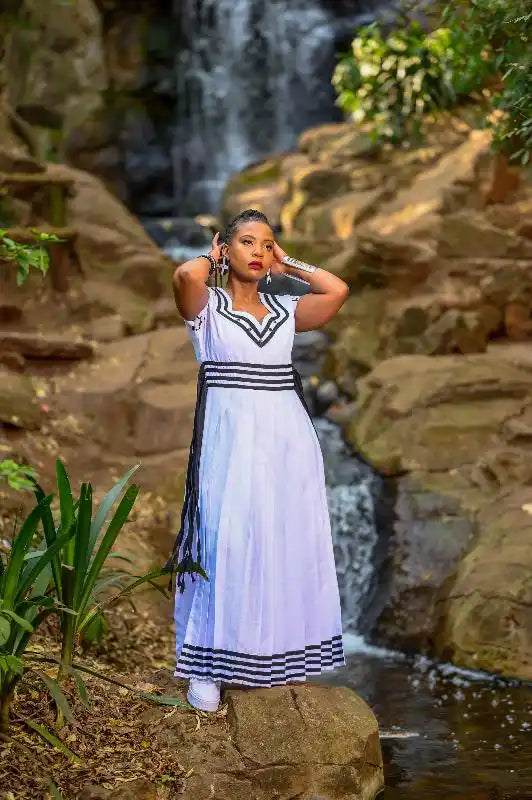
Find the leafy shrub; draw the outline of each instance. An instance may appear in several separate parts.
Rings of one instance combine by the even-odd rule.
[[[481,47],[471,48],[469,37],[459,28],[440,28],[427,35],[418,23],[412,21],[406,28],[392,32],[384,39],[377,23],[362,28],[352,43],[352,52],[342,57],[336,67],[332,81],[337,93],[337,104],[357,122],[370,124],[370,136],[375,140],[389,141],[396,144],[407,138],[419,138],[424,114],[437,109],[446,109],[456,104],[482,86],[488,74],[494,69],[483,57]]]
[[[524,166],[530,161],[532,149],[532,10],[529,0],[468,0],[468,2],[448,4],[443,13],[443,20],[457,30],[461,31],[469,48],[474,52],[483,47],[487,59],[500,76],[500,88],[496,89],[492,99],[493,107],[504,112],[494,125],[494,146],[507,153],[514,159],[519,159]]]

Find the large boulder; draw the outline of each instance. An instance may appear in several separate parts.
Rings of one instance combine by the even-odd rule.
[[[480,194],[478,190],[477,174],[482,162],[489,158],[490,133],[487,131],[473,130],[465,141],[445,154],[431,167],[420,172],[408,186],[396,194],[393,200],[382,206],[378,214],[368,224],[367,229],[384,237],[402,238],[411,237],[434,239],[436,237],[441,213],[448,208],[451,199],[456,193],[460,193],[463,205],[465,198],[462,190],[466,189],[473,196],[466,199],[466,205],[480,203]]]
[[[530,545],[532,528],[532,492],[529,481],[528,486],[516,489],[486,505],[479,514],[477,520],[481,533],[471,550],[458,566],[452,586],[440,602],[440,624],[434,650],[442,658],[450,658],[456,663],[479,667],[528,680],[532,680],[532,598]]]
[[[73,194],[68,200],[68,223],[76,232],[73,248],[82,274],[87,279],[106,280],[127,288],[141,296],[153,300],[170,291],[172,274],[176,266],[153,242],[137,220],[105,187],[99,179],[81,170],[59,165],[48,165],[48,171],[53,176],[63,176],[74,180]]]
[[[227,693],[229,704],[229,725],[233,728],[232,739],[236,748],[247,765],[255,795],[265,799],[275,797],[288,799],[296,794],[310,797],[314,794],[326,798],[371,800],[383,787],[382,763],[376,719],[366,703],[350,689],[308,685],[277,688],[253,692],[231,691]]]
[[[197,363],[185,327],[159,330],[100,345],[91,361],[74,367],[68,374],[58,375],[55,380],[54,414],[73,413],[83,419],[83,426],[93,440],[115,454],[149,456],[175,452],[185,454],[190,444],[196,396]]]
[[[350,191],[336,194],[334,187],[334,181],[331,181],[331,191],[334,196],[318,204],[307,204],[293,220],[291,224],[288,220],[288,215],[284,212],[283,219],[288,233],[297,233],[298,235],[320,240],[347,240],[353,237],[356,225],[361,221],[369,217],[376,209],[378,203],[385,191],[384,187],[377,188],[366,191]]]
[[[377,721],[367,704],[349,688],[294,683],[290,685],[275,688],[246,690],[226,689],[223,699],[228,705],[227,714],[213,724],[199,727],[192,724],[185,714],[166,715],[156,708],[145,714],[151,720],[160,719],[156,735],[162,747],[174,746],[179,749],[180,761],[189,773],[182,796],[185,800],[212,797],[222,800],[289,800],[297,796],[303,800],[373,800],[383,788],[383,771]]]
[[[327,329],[334,336],[326,361],[327,376],[336,380],[343,390],[353,396],[357,394],[357,381],[360,376],[375,367],[382,356],[381,351],[382,336],[381,331],[385,319],[386,309],[381,292],[371,289],[365,289],[360,292],[351,294]]]
[[[155,324],[153,306],[147,299],[123,286],[109,281],[88,279],[84,281],[80,290],[79,296],[72,305],[72,312],[76,319],[82,321],[95,321],[101,318],[105,319],[111,314],[118,316],[122,323],[125,333],[134,334],[146,333],[153,328]]]
[[[481,258],[496,259],[500,258],[517,259],[527,258],[532,260],[532,243],[525,238],[519,236],[509,228],[503,228],[487,219],[481,212],[470,209],[461,209],[451,214],[447,214],[442,217],[438,233],[438,254],[446,258],[462,258],[466,253],[469,258]],[[505,218],[504,213],[502,219],[503,225]]]
[[[394,480],[394,512],[389,524],[386,558],[379,574],[378,587],[371,609],[371,640],[386,646],[416,651],[435,652],[438,624],[441,613],[440,603],[446,583],[470,547],[474,536],[475,527],[474,522],[461,507],[459,499],[448,493],[448,484],[440,473],[413,472]]]
[[[403,356],[383,361],[359,383],[359,409],[348,428],[348,437],[362,454],[377,468],[388,474],[417,470],[445,470],[473,464],[490,448],[505,445],[503,426],[506,421],[521,414],[532,393],[532,373],[521,365],[515,365],[493,353],[484,355],[433,357]]]
[[[435,652],[462,665],[527,678],[532,676],[532,636],[529,577],[532,566],[532,551],[527,544],[532,532],[532,358],[524,345],[490,347],[485,355],[432,357],[402,356],[382,361],[357,384],[359,392],[355,413],[344,427],[349,440],[370,463],[393,479],[396,486],[396,505],[389,546],[390,557],[383,568],[374,635],[377,641]]]

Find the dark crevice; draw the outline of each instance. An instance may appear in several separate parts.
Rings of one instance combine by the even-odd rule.
[[[289,688],[294,704],[294,705],[298,712],[302,720],[305,727],[307,727],[307,723],[298,702],[297,696],[296,692],[294,688],[290,686]]]

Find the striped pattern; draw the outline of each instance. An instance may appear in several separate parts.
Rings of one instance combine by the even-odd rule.
[[[269,365],[240,362],[226,362],[204,361],[200,368],[204,374],[206,387],[220,386],[231,388],[256,389],[277,391],[282,390],[295,390],[294,368],[292,363],[275,365]]]
[[[345,664],[342,636],[340,634],[315,645],[308,645],[302,650],[295,650],[269,656],[242,653],[229,650],[205,648],[184,643],[174,675],[177,677],[200,677],[245,685],[266,687],[285,684],[291,681],[304,680],[308,676],[317,674]]]
[[[279,299],[274,294],[259,293],[262,303],[270,310],[260,322],[250,313],[238,310],[233,310],[231,298],[225,289],[216,287],[216,312],[239,327],[261,348],[268,344],[279,327],[285,323],[290,317],[289,312]]]

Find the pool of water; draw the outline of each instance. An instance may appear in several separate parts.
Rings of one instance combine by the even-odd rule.
[[[489,675],[462,670],[420,657],[412,658],[365,646],[361,640],[346,637],[346,666],[325,679],[325,683],[351,686],[371,706],[379,722],[385,770],[386,788],[378,800],[532,800],[532,686],[499,679]]]

